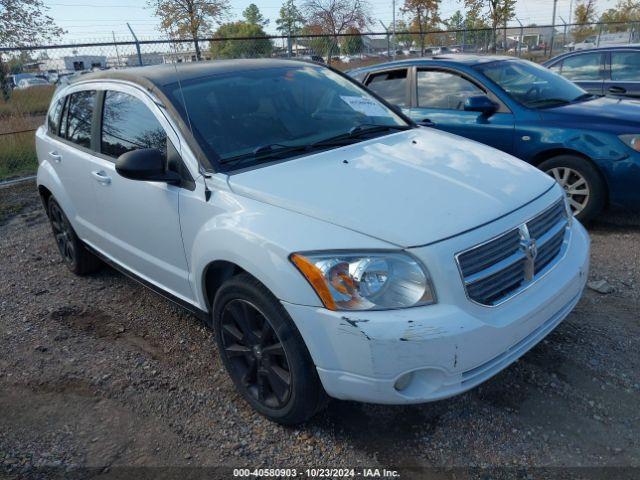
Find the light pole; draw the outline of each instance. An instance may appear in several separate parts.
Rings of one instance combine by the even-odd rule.
[[[554,39],[555,33],[555,23],[556,17],[557,1],[559,0],[554,0],[553,7],[552,29],[551,35],[550,48],[550,56],[554,55],[553,54]]]

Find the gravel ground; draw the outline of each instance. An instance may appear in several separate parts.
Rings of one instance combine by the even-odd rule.
[[[218,358],[212,333],[189,314],[110,268],[84,278],[74,277],[62,264],[32,182],[0,189],[0,475],[36,475],[88,476],[126,471],[118,468],[135,466],[342,467],[398,468],[402,478],[422,478],[426,466],[436,478],[487,478],[485,468],[499,467],[492,475],[532,477],[539,467],[636,467],[630,474],[640,476],[640,356],[638,352],[640,287],[640,221],[637,216],[608,213],[592,227],[592,282],[607,281],[594,287],[611,293],[603,294],[589,288],[576,309],[550,336],[511,367],[472,392],[448,400],[412,407],[389,407],[334,401],[307,425],[288,429],[271,423],[254,413],[235,391]],[[78,466],[97,469],[79,474]],[[187,470],[173,471],[184,479]]]

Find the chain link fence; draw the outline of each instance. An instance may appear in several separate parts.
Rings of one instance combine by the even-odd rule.
[[[34,132],[44,121],[50,99],[57,88],[95,69],[116,69],[149,65],[243,58],[290,58],[327,63],[343,71],[397,59],[457,53],[511,55],[539,62],[563,51],[615,44],[639,42],[638,24],[605,24],[516,27],[470,30],[460,29],[423,32],[387,32],[362,34],[281,36],[246,38],[213,38],[199,39],[197,44],[192,40],[120,40],[62,45],[30,46],[17,49],[0,48],[0,180],[33,173],[37,165],[34,144]]]

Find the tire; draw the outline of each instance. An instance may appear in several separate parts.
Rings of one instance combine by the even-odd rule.
[[[575,217],[583,223],[593,220],[600,212],[605,205],[607,194],[605,184],[598,170],[589,160],[573,155],[560,155],[544,161],[539,165],[540,169],[554,178],[565,190]]]
[[[299,424],[308,420],[323,406],[327,398],[310,355],[300,334],[285,309],[267,288],[249,274],[244,273],[233,277],[221,286],[215,297],[212,312],[212,320],[218,348],[224,365],[239,392],[254,409],[274,422],[287,425]]]
[[[56,243],[59,251],[66,265],[70,271],[77,275],[85,275],[93,272],[99,269],[102,264],[100,260],[86,248],[84,244],[77,236],[63,210],[52,196],[47,203],[47,211]]]

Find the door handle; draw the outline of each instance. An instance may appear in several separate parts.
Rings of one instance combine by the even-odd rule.
[[[429,119],[427,118],[417,122],[419,125],[429,127],[435,127],[436,124]]]
[[[608,88],[608,90],[610,93],[619,94],[623,94],[627,92],[627,91],[624,87],[616,86],[612,86]]]
[[[60,163],[62,159],[62,156],[58,153],[56,151],[52,151],[48,153],[49,157],[53,159],[56,163]]]
[[[111,177],[110,177],[103,171],[94,171],[93,170],[92,175],[97,182],[103,185],[107,185],[111,183]]]

